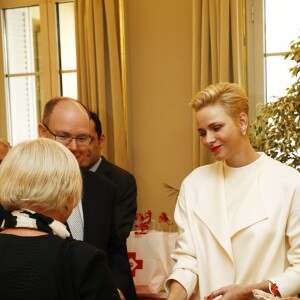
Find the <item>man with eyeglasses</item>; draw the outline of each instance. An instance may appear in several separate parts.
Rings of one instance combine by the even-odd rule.
[[[132,290],[133,283],[126,249],[126,245],[123,244],[119,233],[117,229],[115,213],[115,192],[113,183],[101,175],[82,168],[83,182],[83,198],[78,207],[74,208],[73,212],[67,222],[74,238],[80,239],[97,247],[103,250],[107,253],[109,264],[119,291],[126,300],[136,300],[136,294],[126,298],[126,293],[127,289]],[[38,127],[40,137],[51,138],[64,145],[72,152],[81,167],[86,159],[89,144],[91,140],[89,125],[89,114],[87,110],[79,101],[65,97],[57,97],[46,103],[44,110],[42,121]],[[74,226],[72,219],[77,211],[81,224],[76,221]],[[77,232],[79,226],[79,235]]]

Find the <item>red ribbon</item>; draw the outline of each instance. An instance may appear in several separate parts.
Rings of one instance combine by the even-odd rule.
[[[278,294],[278,287],[276,283],[273,283],[272,286],[271,290],[273,295],[276,297]]]

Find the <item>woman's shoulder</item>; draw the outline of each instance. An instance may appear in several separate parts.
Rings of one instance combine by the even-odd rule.
[[[215,176],[217,172],[222,172],[223,162],[224,161],[216,161],[216,162],[198,167],[193,170],[185,179],[186,180],[191,180],[199,178],[200,175],[202,177],[200,178],[204,178],[206,176],[210,177],[211,176]]]
[[[296,170],[296,169],[285,164],[277,160],[270,157],[263,153],[262,156],[264,164],[264,172],[267,173],[273,173],[273,177],[276,173],[278,177],[287,177],[290,179],[300,180],[300,172]]]
[[[75,260],[79,259],[85,261],[89,258],[92,258],[96,256],[101,260],[106,260],[106,256],[105,252],[89,244],[82,241],[75,240],[71,238],[64,240],[64,249],[65,247],[67,252],[69,250],[72,255],[75,259]]]
[[[67,270],[72,270],[72,274],[68,274],[77,282],[81,282],[82,278],[86,272],[94,273],[95,271],[99,273],[99,270],[103,270],[106,268],[107,264],[106,254],[101,250],[97,248],[82,241],[78,241],[73,239],[66,239],[63,243],[58,257],[58,261],[59,261],[66,271],[64,272],[70,272]]]

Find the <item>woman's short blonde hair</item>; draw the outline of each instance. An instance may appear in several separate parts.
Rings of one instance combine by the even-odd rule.
[[[74,206],[76,206],[81,198],[82,188],[82,179],[80,169],[77,161],[73,154],[64,146],[50,139],[40,138],[36,140],[22,142],[12,148],[8,153],[0,168],[0,204],[7,210],[11,211],[30,207],[33,211],[35,206],[46,211],[61,211],[65,208],[67,201],[70,197],[74,199]]]
[[[231,83],[225,82],[221,82],[214,85],[210,85],[203,90],[197,93],[193,98],[190,104],[193,109],[197,111],[206,106],[210,105],[219,104],[223,106],[228,115],[232,118],[236,118],[242,113],[248,114],[249,109],[248,102],[248,98],[245,92],[239,85]]]

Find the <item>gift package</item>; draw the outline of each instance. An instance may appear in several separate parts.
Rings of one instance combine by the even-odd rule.
[[[137,294],[156,294],[164,290],[164,283],[170,274],[174,263],[170,256],[171,252],[175,246],[175,241],[178,234],[171,231],[173,223],[172,219],[168,217],[166,213],[162,212],[157,221],[152,219],[152,213],[149,209],[145,214],[136,213],[135,229],[130,235],[127,241],[127,247],[129,260]]]

